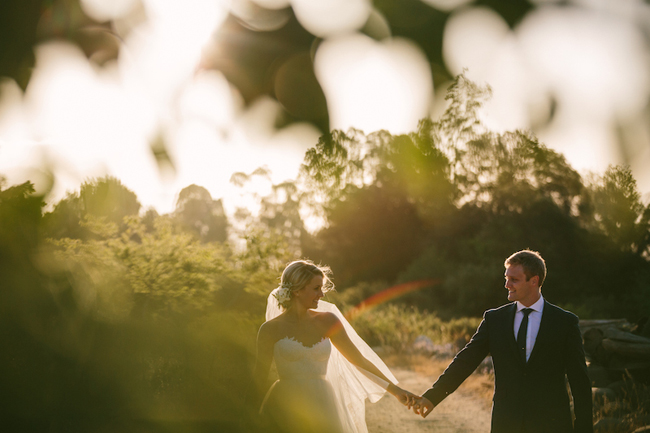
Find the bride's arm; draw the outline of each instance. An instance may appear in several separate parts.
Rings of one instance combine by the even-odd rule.
[[[268,377],[273,357],[273,349],[274,343],[272,336],[271,328],[266,321],[260,328],[257,336],[256,353],[256,361],[253,376],[255,388],[254,393],[256,407],[259,407],[268,385]]]
[[[375,376],[388,384],[386,390],[397,398],[402,404],[409,405],[415,400],[416,396],[392,383],[383,373],[358,350],[356,346],[350,339],[340,321],[335,315],[329,314],[327,317],[329,331],[327,335],[339,351],[348,361],[366,372]]]

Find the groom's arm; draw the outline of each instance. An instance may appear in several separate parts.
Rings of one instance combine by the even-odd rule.
[[[468,344],[458,353],[450,364],[430,389],[423,394],[423,397],[430,401],[434,407],[450,394],[456,390],[462,383],[478,366],[489,353],[489,337],[487,319],[488,312],[486,312],[483,319],[474,335]]]
[[[588,375],[583,347],[582,339],[578,324],[578,317],[572,314],[571,317],[570,329],[567,336],[566,360],[566,372],[574,402],[574,412],[575,416],[574,427],[574,433],[593,433],[592,402],[591,382]]]

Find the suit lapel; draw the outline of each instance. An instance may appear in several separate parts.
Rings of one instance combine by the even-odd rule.
[[[527,364],[528,366],[540,356],[539,353],[543,351],[546,343],[551,336],[552,333],[551,328],[551,320],[552,312],[549,304],[545,299],[544,304],[544,308],[542,313],[542,317],[540,322],[540,326],[535,342],[532,352]]]
[[[523,361],[519,352],[514,331],[514,320],[517,309],[517,304],[513,302],[511,306],[508,310],[507,322],[507,327],[506,331],[508,336],[509,346],[513,356],[517,358],[523,366]]]

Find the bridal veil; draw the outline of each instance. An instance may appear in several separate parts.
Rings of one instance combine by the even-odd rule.
[[[374,404],[385,394],[388,383],[371,373],[357,367],[349,362],[333,345],[332,352],[329,359],[326,378],[331,384],[334,390],[337,406],[345,432],[354,433],[368,433],[365,418],[365,398]],[[334,304],[320,300],[315,311],[332,313],[336,315],[342,324],[347,335],[363,356],[376,366],[389,380],[396,384],[397,380],[381,359],[356,332],[341,312]],[[274,296],[276,289],[269,296],[267,301],[266,320],[270,320],[283,312]]]

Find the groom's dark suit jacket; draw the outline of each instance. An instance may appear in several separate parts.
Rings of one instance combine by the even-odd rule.
[[[495,375],[495,386],[492,415],[492,433],[593,433],[591,384],[587,371],[577,316],[545,301],[539,331],[529,360],[526,364],[517,347],[513,329],[517,303],[512,303],[486,312],[477,332],[424,396],[436,405],[456,389],[477,367],[488,354],[492,356]],[[564,375],[568,378],[574,402],[575,421],[572,422],[569,398]]]

